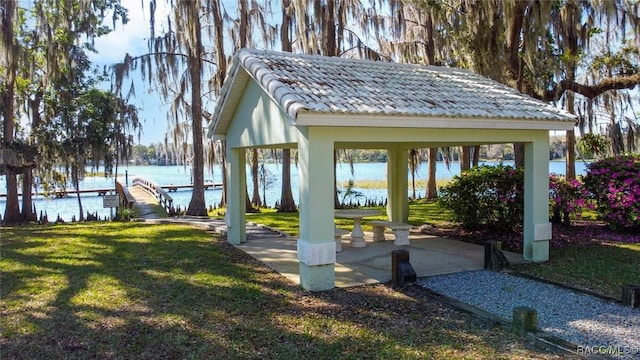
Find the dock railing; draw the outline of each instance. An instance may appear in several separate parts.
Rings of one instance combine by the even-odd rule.
[[[117,179],[115,183],[116,187],[116,191],[119,196],[120,207],[125,208],[132,210],[135,200],[133,196],[129,193],[128,187],[118,180]]]
[[[138,186],[148,193],[155,197],[168,214],[171,216],[175,215],[175,210],[173,206],[173,200],[166,190],[161,187],[154,182],[150,180],[144,178],[138,177],[134,177],[132,184],[134,186]]]

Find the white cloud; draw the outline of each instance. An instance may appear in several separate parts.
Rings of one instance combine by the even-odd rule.
[[[90,60],[99,65],[106,65],[116,63],[122,61],[127,52],[133,56],[142,54],[147,51],[147,41],[150,35],[150,27],[149,20],[150,16],[148,0],[121,0],[122,6],[128,9],[129,22],[125,25],[117,24],[116,29],[107,35],[96,39],[94,44],[99,54],[90,54]],[[169,4],[162,0],[157,1],[156,18],[156,29],[162,29],[162,24],[166,23],[165,19],[170,10]],[[106,24],[112,26],[110,18]],[[158,34],[158,30],[156,30],[156,37]],[[142,5],[144,2],[144,10]]]

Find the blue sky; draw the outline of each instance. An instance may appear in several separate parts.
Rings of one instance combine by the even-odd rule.
[[[147,52],[147,40],[149,36],[149,10],[147,6],[148,1],[144,1],[145,5],[143,12],[140,0],[121,0],[123,6],[129,10],[129,22],[125,25],[117,24],[116,30],[106,36],[96,39],[95,44],[98,54],[90,54],[91,61],[101,68],[122,61],[127,53],[134,56],[143,54]],[[166,113],[168,107],[156,92],[149,88],[134,74],[134,80],[136,84],[136,97],[129,101],[139,108],[139,116],[143,123],[140,143],[146,145],[163,141],[167,126]],[[164,0],[157,1],[156,20],[164,19],[169,11],[169,7]],[[160,26],[155,26],[158,30],[166,21],[160,21]],[[104,84],[105,88],[109,88],[109,84]]]

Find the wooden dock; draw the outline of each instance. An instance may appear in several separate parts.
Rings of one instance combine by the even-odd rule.
[[[164,218],[168,217],[167,213],[163,207],[159,204],[157,199],[142,188],[138,186],[133,186],[129,188],[130,193],[135,200],[134,201],[133,206],[136,210],[136,216],[141,218],[148,219],[153,219]]]
[[[52,195],[58,198],[62,198],[68,195],[72,194],[76,194],[81,193],[79,194],[92,193],[97,193],[98,196],[103,196],[110,192],[115,192],[115,188],[100,188],[96,189],[89,189],[73,190],[57,191],[47,194]],[[44,192],[40,193],[32,193],[32,196],[44,195]],[[4,198],[8,195],[5,193],[0,194],[0,198]],[[22,193],[19,193],[18,196],[22,196]]]
[[[68,195],[77,194],[97,193],[98,196],[103,196],[107,194],[112,191],[115,192],[115,188],[99,188],[95,189],[82,189],[78,191],[74,190],[56,191],[48,195],[56,196],[54,198],[63,198]],[[193,184],[186,184],[184,185],[166,185],[160,186],[170,192],[175,192],[180,189],[189,189],[193,188]],[[204,183],[204,189],[207,190],[210,188],[215,189],[222,189],[222,183]],[[43,195],[43,193],[32,193],[32,196]],[[2,193],[4,194],[0,194],[0,198],[5,198],[6,194]],[[21,192],[17,196],[22,196]]]

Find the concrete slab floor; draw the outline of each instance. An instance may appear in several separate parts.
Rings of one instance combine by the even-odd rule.
[[[411,244],[407,246],[393,246],[392,235],[388,235],[387,240],[383,242],[371,242],[372,233],[365,233],[366,247],[362,248],[354,248],[349,245],[348,235],[344,237],[342,243],[343,251],[336,254],[335,275],[335,287],[346,287],[386,282],[391,280],[391,254],[393,250],[405,249],[409,251],[410,262],[418,277],[472,270],[484,269],[484,247],[451,239],[421,234],[413,234],[409,236]],[[300,284],[299,273],[299,263],[297,259],[296,244],[297,238],[272,238],[254,239],[236,246],[297,284]],[[521,254],[505,252],[505,255],[511,264],[524,262]]]

